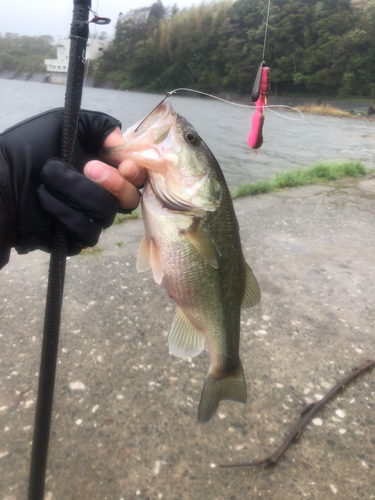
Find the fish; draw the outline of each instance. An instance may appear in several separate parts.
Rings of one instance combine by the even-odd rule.
[[[170,298],[178,305],[168,338],[170,354],[183,358],[196,356],[206,348],[210,357],[210,365],[203,388],[198,409],[198,422],[208,422],[215,413],[221,400],[232,400],[245,403],[247,399],[245,375],[239,354],[240,342],[240,318],[241,308],[252,307],[260,301],[261,294],[258,283],[243,254],[237,220],[229,190],[220,166],[211,151],[193,126],[184,118],[175,112],[169,102],[162,102],[149,116],[126,131],[124,135],[125,144],[111,149],[104,154],[107,161],[114,163],[127,159],[132,159],[147,169],[147,179],[144,186],[141,203],[145,234],[137,253],[137,271],[142,272],[151,269],[156,283],[164,285]]]

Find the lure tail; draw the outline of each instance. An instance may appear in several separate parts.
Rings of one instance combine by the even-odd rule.
[[[253,149],[259,149],[263,143],[263,137],[262,132],[264,120],[264,110],[266,105],[269,92],[270,79],[269,78],[269,69],[263,62],[258,70],[252,93],[252,99],[255,103],[256,109],[252,119],[252,126],[248,138],[248,144]]]

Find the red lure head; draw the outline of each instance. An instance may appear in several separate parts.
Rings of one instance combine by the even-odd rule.
[[[262,71],[260,88],[260,92],[259,99],[255,102],[256,106],[261,105],[263,106],[263,112],[264,110],[264,106],[268,105],[267,104],[267,100],[269,93],[270,80],[269,73],[269,68],[265,66],[263,68],[262,66]]]

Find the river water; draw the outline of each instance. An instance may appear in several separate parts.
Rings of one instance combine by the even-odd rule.
[[[268,178],[276,172],[286,170],[298,165],[309,166],[321,160],[331,161],[348,159],[362,161],[370,168],[375,167],[375,122],[341,118],[305,115],[302,121],[297,113],[284,113],[283,117],[267,111],[263,130],[264,142],[260,155],[253,153],[247,144],[247,138],[251,125],[253,110],[233,106],[209,99],[173,96],[171,100],[174,109],[190,121],[211,149],[219,162],[227,180],[228,184],[232,188],[264,178]],[[40,83],[0,79],[0,132],[16,123],[33,115],[64,104],[65,87]],[[84,88],[82,107],[105,112],[114,116],[122,121],[124,130],[149,113],[161,99],[161,95],[90,88]]]

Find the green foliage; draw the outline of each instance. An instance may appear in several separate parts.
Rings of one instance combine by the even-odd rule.
[[[117,214],[114,220],[113,225],[121,224],[127,222],[131,220],[140,219],[142,216],[142,214],[140,206],[133,210],[131,214]]]
[[[100,62],[100,67],[95,76],[95,85],[101,85],[108,81],[117,89],[137,89],[149,91],[166,91],[178,87],[188,87],[208,92],[233,91],[250,93],[255,75],[262,58],[265,24],[267,12],[268,0],[222,0],[216,3],[204,3],[180,10],[176,6],[167,10],[159,0],[150,7],[134,10],[119,18],[113,43]],[[323,95],[374,95],[375,88],[375,0],[369,0],[363,11],[353,8],[349,0],[273,0],[271,4],[265,60],[271,69],[271,89],[274,93],[290,91],[316,93]]]
[[[82,257],[93,256],[99,256],[104,249],[105,248],[101,245],[98,244],[93,247],[88,247],[82,250],[79,255]]]
[[[265,193],[274,191],[278,189],[283,189],[306,185],[315,184],[321,181],[327,181],[338,180],[344,177],[361,177],[369,172],[361,162],[357,162],[349,161],[323,162],[318,162],[315,166],[308,168],[304,168],[298,167],[291,170],[275,174],[271,179],[258,181],[257,183],[243,185],[232,194],[232,198],[236,198],[245,196]]]
[[[30,74],[46,71],[44,59],[52,58],[56,58],[56,49],[52,46],[53,38],[47,35],[38,37],[22,36],[10,33],[7,33],[3,36],[0,35],[0,71],[5,70],[17,72],[17,74],[23,72]]]
[[[222,85],[222,80],[225,75],[225,64],[220,43],[222,26],[232,1],[226,1],[216,4],[203,4],[179,11],[175,6],[168,13],[159,0],[149,8],[130,11],[127,15],[119,17],[114,42],[104,54],[94,81],[97,86],[109,80],[115,88],[132,88],[150,91],[166,91],[176,87],[187,86],[208,91],[214,91]]]

